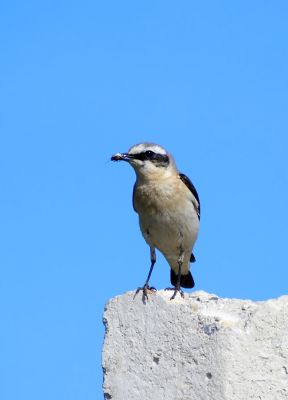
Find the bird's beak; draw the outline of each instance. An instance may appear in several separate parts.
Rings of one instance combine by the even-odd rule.
[[[117,153],[115,154],[111,157],[112,162],[113,161],[126,161],[128,162],[134,158],[133,156],[127,153]]]

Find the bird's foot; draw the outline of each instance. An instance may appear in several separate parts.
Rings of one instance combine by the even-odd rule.
[[[154,293],[158,290],[154,287],[151,287],[147,284],[146,284],[142,287],[138,287],[135,293],[134,298],[135,298],[137,294],[141,291],[143,292],[142,296],[142,300],[145,304],[146,300],[148,301],[148,294]]]
[[[179,287],[180,288],[174,287],[169,287],[164,290],[174,290],[174,292],[171,298],[169,299],[172,300],[177,296],[175,295],[179,292],[182,298],[184,298],[184,294],[183,290]]]

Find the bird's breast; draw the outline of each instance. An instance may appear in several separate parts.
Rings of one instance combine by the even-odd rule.
[[[141,230],[146,241],[165,253],[177,247],[182,243],[184,247],[192,247],[197,237],[199,223],[196,211],[189,195],[183,188],[179,187],[177,181],[163,185],[159,184],[140,185],[134,189],[134,202],[135,208],[139,215],[139,219]]]
[[[136,186],[134,193],[134,201],[135,207],[138,213],[145,212],[152,214],[156,213],[158,214],[164,213],[168,210],[173,210],[181,206],[181,203],[183,203],[183,196],[178,189],[178,184],[166,182],[165,184],[157,182],[153,182],[143,185]]]

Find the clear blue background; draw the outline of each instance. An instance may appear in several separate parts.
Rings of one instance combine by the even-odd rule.
[[[1,1],[0,5],[0,253],[0,398],[7,400],[89,400],[102,398],[101,350],[103,339],[102,311],[108,299],[143,284],[149,268],[149,249],[140,235],[136,214],[132,211],[131,199],[134,171],[126,164],[115,164],[109,161],[111,155],[141,141],[151,141],[161,144],[174,154],[179,169],[191,178],[198,190],[202,204],[201,233],[195,249],[197,263],[192,266],[197,288],[224,296],[262,300],[287,293],[288,272],[287,268],[288,184],[287,172],[288,128],[287,116],[288,76],[288,1],[108,1]],[[160,289],[169,285],[169,267],[160,254],[151,283]]]

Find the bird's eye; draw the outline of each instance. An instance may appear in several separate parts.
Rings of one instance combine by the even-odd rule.
[[[145,153],[145,155],[148,157],[146,158],[151,158],[154,154],[154,152],[150,150],[147,150]]]

